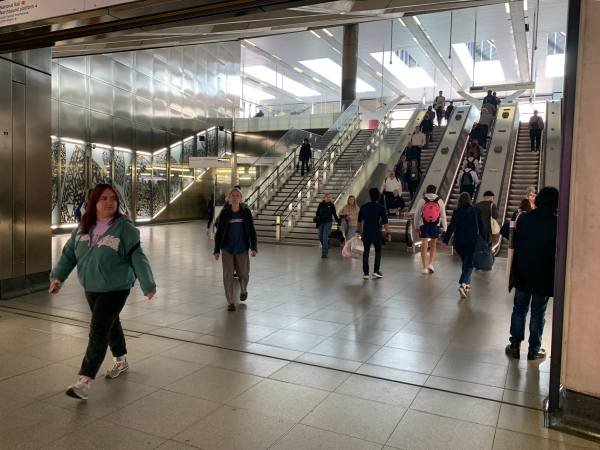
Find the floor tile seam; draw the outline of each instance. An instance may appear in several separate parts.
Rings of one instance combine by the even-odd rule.
[[[297,360],[293,360],[244,350],[236,349],[210,344],[200,343],[183,339],[162,336],[148,332],[142,332],[140,337],[146,335],[188,343],[210,347],[258,356],[262,356],[282,361],[294,362],[315,367],[327,368],[349,374],[356,374],[367,377],[381,380],[410,385],[452,394],[484,400],[520,407],[538,411],[541,409],[525,405],[521,405],[511,402],[506,402],[502,400],[496,400],[470,394],[460,393],[454,391],[421,385],[413,383],[399,381],[383,377],[379,377],[374,375],[362,374],[356,372],[338,368],[333,368]],[[304,352],[299,357],[305,354],[311,352]],[[362,362],[361,365],[365,364],[368,362]],[[382,368],[387,366],[378,366]],[[430,373],[425,375],[431,376]],[[414,372],[420,374],[422,372]],[[328,355],[320,355],[323,356],[330,356]],[[45,319],[51,321],[50,319]]]
[[[297,422],[288,430],[282,435],[277,438],[267,449],[267,450],[271,450],[272,449],[282,441],[289,435],[293,432],[294,429],[300,425],[307,426],[298,422]]]
[[[80,430],[67,431],[66,433],[59,437],[50,441],[45,444],[40,448],[46,448],[69,436],[73,435],[82,430],[78,429]],[[101,419],[92,416],[92,420],[85,424],[86,427],[91,425],[97,422],[100,422]],[[66,408],[58,407],[64,410],[69,411]],[[57,407],[57,405],[53,405],[51,406]]]
[[[382,448],[386,446],[389,446],[393,448],[397,448],[396,447],[392,447],[389,443],[392,437],[400,425],[402,421],[408,412],[410,408],[408,407],[407,406],[404,410],[400,419],[391,432],[388,436]]]
[[[496,426],[482,423],[471,420],[468,420],[463,418],[459,418],[430,411],[414,408],[412,406],[406,409],[416,412],[426,414],[434,416],[441,418],[453,420],[467,424],[472,424],[483,427],[496,430],[497,428]]]
[[[386,445],[385,443],[377,442],[352,435],[344,433],[338,431],[334,431],[311,424],[307,424],[299,421],[299,425],[306,426],[318,430],[343,436],[347,438],[355,439],[373,444],[381,446],[382,448]]]
[[[484,386],[498,389],[502,389],[503,391],[507,389],[505,386],[499,386],[491,384],[486,384],[482,382],[477,382],[449,376],[445,375],[434,374],[435,370],[435,369],[430,373],[432,374],[428,374],[428,378],[434,376],[434,377],[443,378],[449,380]],[[520,392],[525,392],[523,391],[517,391]]]

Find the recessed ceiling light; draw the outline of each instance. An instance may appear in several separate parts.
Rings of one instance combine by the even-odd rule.
[[[505,5],[505,9],[507,14],[510,14],[510,6],[508,2],[507,2],[503,5]]]
[[[410,89],[435,86],[432,79],[422,67],[414,67],[410,68],[395,54],[388,51],[382,52],[369,53],[380,64],[383,58],[383,66]],[[392,61],[390,64],[390,56]]]
[[[398,18],[398,20],[402,26],[406,27],[405,23],[404,22],[401,18]]]
[[[378,77],[382,77],[383,75],[381,72],[377,71],[376,72],[376,73]]]
[[[310,30],[311,33],[315,36],[320,39],[321,37],[320,35],[313,30]]]
[[[322,31],[326,34],[331,37],[334,37],[332,36],[334,35],[325,28],[323,28]]]
[[[293,69],[297,72],[299,73],[303,73],[303,70],[295,66],[294,67]]]
[[[274,54],[271,55],[271,56],[278,60],[281,60],[281,58]]]
[[[320,79],[316,77],[312,77],[312,78],[315,82],[320,83],[321,81]]]
[[[249,44],[255,47],[258,46],[251,41],[246,39],[245,39],[244,42]]]
[[[417,16],[414,16],[414,20],[420,27],[421,25],[421,23]]]
[[[329,58],[322,58],[318,59],[299,61],[302,65],[307,67],[314,72],[338,86],[341,86],[342,69],[341,66]],[[371,92],[376,90],[363,80],[357,77],[356,82],[356,92],[360,93],[363,92]]]
[[[523,4],[524,10],[525,11],[529,10],[528,9],[528,4],[527,0],[524,0]]]
[[[269,85],[285,91],[299,97],[308,97],[321,95],[320,93],[307,87],[303,84],[277,72],[263,65],[256,65],[254,66],[247,66],[243,69],[245,73],[261,81],[261,84],[266,83]]]

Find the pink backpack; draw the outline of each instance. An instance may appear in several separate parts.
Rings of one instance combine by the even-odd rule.
[[[440,197],[436,197],[435,200],[430,200],[425,197],[425,203],[422,210],[422,219],[425,224],[437,224],[440,219],[441,215],[441,210],[440,206],[438,202]]]

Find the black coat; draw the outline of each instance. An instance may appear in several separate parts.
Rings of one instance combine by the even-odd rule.
[[[473,254],[475,247],[478,232],[480,237],[486,240],[485,230],[480,210],[470,205],[466,205],[455,210],[443,240],[447,245],[454,234],[454,248],[461,257],[468,255]]]
[[[307,144],[303,143],[300,149],[299,154],[299,160],[302,161],[307,161],[311,159],[312,155],[311,148],[310,144]]]
[[[314,221],[317,227],[321,224],[326,223],[331,223],[334,219],[339,225],[340,220],[337,214],[335,206],[332,202],[327,202],[323,201],[319,203]]]
[[[514,252],[510,278],[509,289],[515,288],[531,294],[545,295],[550,297],[554,295],[554,275],[556,244],[557,222],[556,215],[551,211],[539,208],[525,214],[520,215],[517,221],[513,239]]]
[[[231,204],[226,204],[221,211],[217,220],[217,230],[215,236],[215,242],[214,253],[220,253],[221,249],[227,247],[228,232],[229,224],[232,214]],[[257,236],[251,211],[245,204],[241,204],[240,209],[246,234],[249,241],[251,250],[257,251]]]

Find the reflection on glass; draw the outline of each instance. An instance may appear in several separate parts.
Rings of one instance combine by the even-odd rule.
[[[166,149],[153,154],[152,159],[152,175],[151,179],[152,183],[152,217],[154,217],[162,211],[167,206],[167,161],[168,153]]]
[[[102,183],[110,184],[112,180],[111,172],[112,154],[112,150],[107,147],[96,146],[95,148],[92,148],[92,185],[96,185]]]
[[[114,150],[113,154],[114,160],[114,178],[113,183],[119,194],[123,202],[124,208],[128,215],[131,215],[132,207],[132,165],[133,155],[131,152]]]
[[[147,153],[137,152],[136,155],[136,219],[152,219],[152,155]]]
[[[85,164],[85,148],[83,144],[66,142],[60,142],[60,155],[58,161],[59,167],[58,171],[59,175],[58,192],[59,224],[72,224],[76,223],[74,212],[75,209],[85,196],[87,190],[87,186]]]

